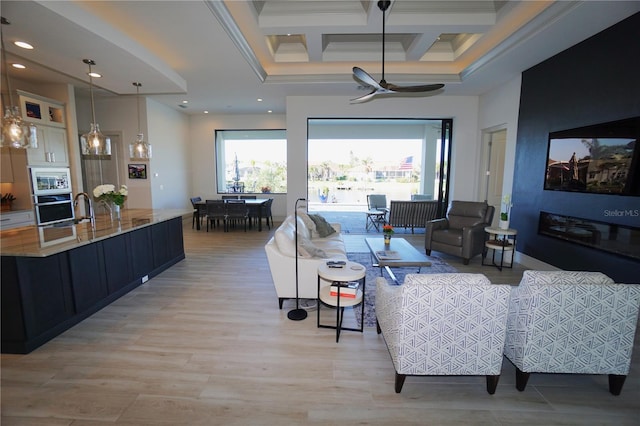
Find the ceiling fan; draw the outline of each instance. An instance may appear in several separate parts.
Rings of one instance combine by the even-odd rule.
[[[378,1],[377,5],[383,14],[382,43],[382,78],[379,83],[366,72],[362,69],[358,67],[353,67],[353,72],[354,78],[373,88],[373,91],[365,95],[351,100],[352,103],[360,103],[368,101],[378,95],[389,94],[413,93],[434,91],[443,88],[444,84],[417,85],[415,86],[399,86],[386,82],[384,70],[385,62],[385,13],[392,1]]]

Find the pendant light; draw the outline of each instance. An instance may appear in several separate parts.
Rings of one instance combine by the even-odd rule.
[[[111,155],[111,148],[110,139],[106,137],[100,132],[98,123],[96,122],[95,113],[95,109],[93,93],[93,85],[92,81],[93,75],[91,65],[96,65],[95,61],[88,59],[84,59],[83,62],[89,66],[89,76],[92,120],[89,132],[81,136],[82,151],[83,155],[98,156]]]
[[[144,136],[141,131],[140,120],[140,95],[139,90],[142,85],[140,82],[133,82],[132,84],[136,86],[137,100],[137,107],[138,131],[137,136],[134,142],[129,145],[130,157],[131,159],[140,160],[146,160],[152,158],[152,149],[151,145],[144,140]]]
[[[9,97],[9,104],[4,103],[5,107],[5,113],[2,119],[2,130],[0,143],[3,147],[20,148],[37,148],[37,137],[36,126],[32,123],[26,123],[22,120],[19,107],[13,104],[13,99],[9,76],[7,59],[2,28],[0,25],[0,41],[2,49],[3,65],[6,78],[6,86]],[[1,22],[2,26],[11,24],[6,18],[1,17]]]

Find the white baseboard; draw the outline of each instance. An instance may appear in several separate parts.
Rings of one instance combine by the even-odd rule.
[[[520,252],[516,251],[515,261],[520,264],[529,269],[536,270],[554,271],[558,271],[562,269],[546,263],[537,259],[524,254]]]

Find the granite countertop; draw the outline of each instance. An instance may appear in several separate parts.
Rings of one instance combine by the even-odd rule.
[[[108,215],[97,215],[95,230],[88,221],[74,225],[69,224],[43,227],[31,226],[0,231],[1,256],[46,257],[112,237],[124,233],[186,215],[192,216],[192,210],[170,209],[123,209],[120,221],[112,221]]]

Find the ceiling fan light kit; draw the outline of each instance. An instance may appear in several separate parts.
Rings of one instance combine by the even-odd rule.
[[[360,103],[368,101],[379,95],[389,95],[409,93],[425,93],[435,91],[444,87],[444,84],[415,85],[413,86],[399,86],[386,82],[385,77],[385,36],[386,12],[392,2],[389,1],[378,1],[377,5],[382,12],[383,16],[382,35],[382,77],[379,83],[369,74],[361,68],[357,67],[353,67],[353,74],[354,78],[373,89],[370,93],[351,100],[352,103]]]

